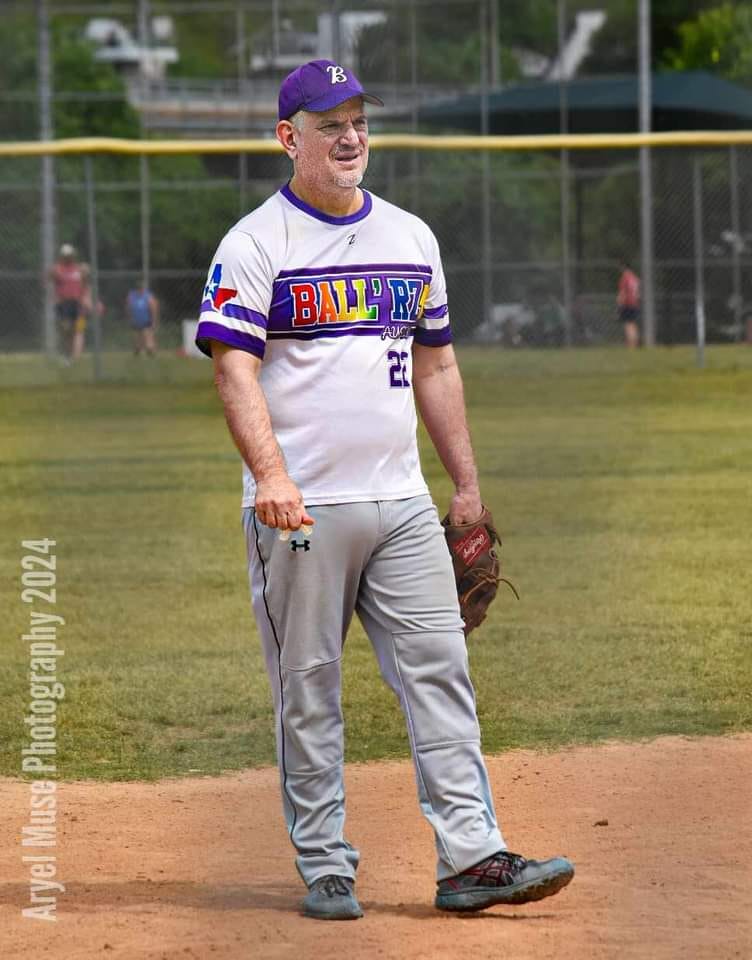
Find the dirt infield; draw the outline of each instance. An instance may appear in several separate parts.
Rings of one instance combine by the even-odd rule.
[[[138,784],[63,783],[59,785],[58,878],[67,888],[58,897],[56,923],[21,918],[30,896],[28,865],[21,862],[20,829],[28,821],[29,785],[13,781],[0,781],[1,860],[0,955],[6,960],[24,957],[229,960],[330,957],[417,960],[481,957],[642,960],[752,958],[752,734],[720,739],[665,738],[637,745],[611,744],[547,754],[519,751],[488,759],[496,800],[509,847],[531,856],[569,854],[578,868],[574,883],[557,897],[524,907],[498,908],[470,917],[446,916],[433,910],[433,853],[431,832],[418,812],[411,766],[398,762],[351,766],[348,770],[348,836],[363,852],[357,888],[367,916],[352,923],[326,923],[303,919],[296,911],[302,892],[281,820],[276,771],[264,770],[223,777]]]

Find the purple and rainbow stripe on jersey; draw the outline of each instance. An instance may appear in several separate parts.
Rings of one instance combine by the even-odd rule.
[[[238,291],[221,287],[221,266],[217,265],[206,289],[197,336],[197,345],[208,353],[208,340],[213,338],[264,357],[263,333],[267,340],[310,340],[324,337],[371,336],[386,338],[414,336],[417,343],[430,346],[441,346],[452,342],[446,304],[432,308],[425,308],[433,272],[428,265],[403,264],[353,264],[281,271],[274,282],[268,319],[258,312],[230,302]],[[421,318],[430,322],[430,329],[417,324]]]

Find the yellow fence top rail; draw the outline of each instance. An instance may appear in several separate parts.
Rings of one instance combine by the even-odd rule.
[[[373,135],[369,140],[373,148],[476,151],[480,150],[511,151],[606,149],[632,149],[642,147],[682,147],[752,145],[752,130],[746,131],[697,131],[650,133],[514,136],[476,136],[392,134]],[[101,137],[25,142],[0,142],[0,156],[22,157],[52,155],[70,155],[99,153],[141,155],[256,153],[270,154],[282,152],[276,139],[135,140]]]

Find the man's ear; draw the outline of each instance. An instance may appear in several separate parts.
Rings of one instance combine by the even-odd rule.
[[[277,124],[276,131],[276,135],[278,140],[289,157],[292,159],[296,156],[297,151],[296,136],[296,131],[292,124],[287,120],[282,120]]]

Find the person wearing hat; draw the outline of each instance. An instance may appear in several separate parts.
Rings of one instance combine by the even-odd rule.
[[[83,351],[87,317],[90,307],[89,272],[86,264],[78,262],[75,249],[70,243],[64,243],[60,248],[59,255],[49,274],[54,289],[55,309],[62,340],[64,355],[68,362],[78,359]]]
[[[368,121],[363,104],[384,105],[347,68],[330,60],[315,60],[294,70],[281,84],[276,136],[293,165],[290,182],[232,227],[219,244],[204,289],[196,343],[214,361],[215,379],[232,436],[243,459],[243,517],[253,604],[273,696],[283,809],[299,872],[308,889],[302,913],[317,919],[355,919],[363,915],[353,887],[360,854],[344,837],[343,728],[340,684],[344,639],[355,612],[374,647],[382,675],[396,695],[405,715],[422,811],[434,830],[438,857],[436,907],[453,912],[537,900],[560,891],[573,877],[573,866],[563,857],[537,862],[509,852],[498,826],[484,760],[452,565],[441,524],[421,470],[416,439],[416,405],[454,488],[449,511],[452,523],[474,523],[483,512],[459,373],[452,346],[444,273],[436,239],[426,223],[361,187],[368,161]]]

